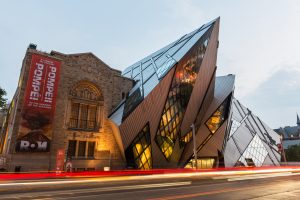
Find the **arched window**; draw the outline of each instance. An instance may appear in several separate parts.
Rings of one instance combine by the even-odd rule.
[[[103,96],[99,88],[94,84],[87,81],[81,81],[74,86],[70,91],[69,96],[68,117],[69,115],[68,126],[69,129],[77,129],[89,131],[97,131],[102,126],[103,118]]]

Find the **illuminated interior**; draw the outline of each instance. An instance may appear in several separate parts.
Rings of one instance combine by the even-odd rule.
[[[216,158],[198,158],[197,161],[197,168],[200,169],[210,169],[215,167],[216,163]],[[196,162],[194,158],[190,160],[185,167],[186,168],[195,168],[196,166]]]
[[[205,123],[208,128],[213,135],[219,128],[220,128],[223,123],[227,118],[228,116],[228,112],[230,103],[231,95],[229,95],[226,99],[218,108],[206,122],[207,123]]]
[[[147,124],[139,133],[135,138],[131,144],[126,150],[126,156],[128,163],[127,163],[129,168],[130,167],[144,170],[151,169],[152,167],[152,162],[151,143],[149,125]]]
[[[160,123],[155,140],[162,152],[166,159],[170,160],[176,140],[180,134],[180,126],[190,98],[197,76],[206,48],[207,42],[203,42],[193,47],[192,51],[187,54],[187,60],[183,63],[177,66],[170,90],[165,104],[161,118]],[[185,139],[188,140],[188,138]]]

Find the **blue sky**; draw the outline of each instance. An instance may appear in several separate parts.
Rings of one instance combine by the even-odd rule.
[[[236,84],[235,96],[264,121],[273,128],[288,125],[294,125],[296,120],[296,112],[300,112],[300,56],[299,52],[300,42],[300,2],[296,0],[228,0],[224,1],[210,0],[154,0],[148,1],[136,0],[118,1],[114,0],[106,1],[89,1],[69,0],[35,1],[31,0],[23,1],[9,0],[0,2],[0,86],[7,90],[8,98],[12,98],[16,88],[23,57],[29,43],[36,43],[39,50],[48,52],[54,50],[66,53],[92,52],[109,65],[114,68],[122,70],[131,64],[207,22],[219,16],[221,17],[220,37],[220,46],[218,54],[218,75],[223,75],[231,73],[236,75]]]

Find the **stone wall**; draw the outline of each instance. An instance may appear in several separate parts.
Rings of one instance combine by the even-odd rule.
[[[122,158],[121,150],[116,142],[111,128],[107,120],[108,116],[114,108],[119,104],[122,99],[122,93],[127,94],[132,87],[133,81],[127,78],[121,76],[121,72],[111,68],[97,57],[91,53],[73,54],[68,55],[53,51],[49,54],[32,49],[28,49],[24,59],[20,77],[21,83],[16,92],[14,99],[16,105],[14,109],[15,116],[13,116],[8,136],[10,143],[5,145],[9,148],[9,155],[6,157],[10,157],[9,170],[13,171],[16,166],[22,166],[22,170],[55,170],[56,164],[56,154],[58,150],[63,149],[66,151],[68,144],[68,140],[75,138],[79,140],[95,141],[97,144],[95,154],[95,160],[77,160],[73,162],[80,167],[101,169],[108,164],[107,160],[111,159],[110,165],[118,169],[124,167],[124,158]],[[58,90],[56,102],[56,107],[53,120],[51,145],[49,153],[16,153],[15,148],[21,116],[21,111],[23,104],[25,91],[30,67],[31,57],[33,53],[39,54],[61,60],[60,77],[58,86]],[[72,87],[81,81],[87,81],[97,86],[103,95],[104,105],[104,114],[103,127],[97,132],[90,132],[75,130],[69,130],[66,120],[69,116],[67,111],[69,104],[69,94]]]

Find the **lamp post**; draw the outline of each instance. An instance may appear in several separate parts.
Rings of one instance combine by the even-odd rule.
[[[196,170],[198,168],[197,159],[196,143],[195,131],[195,127],[194,122],[191,126],[193,138],[193,146],[194,154],[195,166]]]

